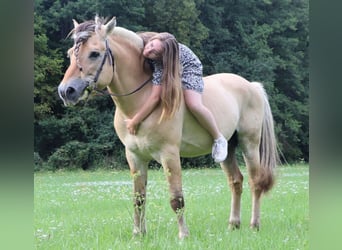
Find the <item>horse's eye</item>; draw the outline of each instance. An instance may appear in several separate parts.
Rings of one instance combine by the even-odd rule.
[[[90,53],[89,58],[91,59],[95,59],[99,57],[100,53],[98,52],[93,51],[93,52]]]

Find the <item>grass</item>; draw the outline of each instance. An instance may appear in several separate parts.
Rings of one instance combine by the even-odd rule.
[[[149,175],[146,216],[148,233],[145,237],[132,237],[133,224],[132,181],[128,171],[110,171],[98,170],[94,172],[79,171],[75,172],[35,173],[34,211],[35,215],[34,229],[35,249],[147,249],[211,249],[308,249],[309,207],[309,167],[305,165],[278,168],[277,185],[262,199],[261,216],[261,228],[259,232],[249,229],[249,223],[251,208],[251,198],[247,180],[244,185],[244,192],[242,197],[241,230],[228,231],[227,226],[230,208],[230,193],[222,169],[183,170],[183,185],[185,197],[186,210],[185,214],[190,232],[190,238],[180,242],[177,237],[178,233],[176,218],[169,204],[168,187],[162,170],[150,170]],[[242,169],[246,181],[247,179],[246,170]]]

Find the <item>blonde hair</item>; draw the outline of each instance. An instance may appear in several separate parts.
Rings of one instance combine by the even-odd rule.
[[[157,39],[161,41],[162,45],[162,50],[159,56],[162,63],[163,69],[162,77],[161,78],[162,90],[161,94],[162,112],[159,122],[163,120],[172,118],[179,108],[180,106],[182,92],[181,81],[181,67],[179,57],[179,48],[178,43],[176,39],[172,34],[166,32],[160,33],[156,33],[148,32],[139,34],[143,39],[145,44],[149,41]]]

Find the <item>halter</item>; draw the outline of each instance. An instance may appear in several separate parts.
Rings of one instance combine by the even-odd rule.
[[[108,56],[110,65],[112,65],[113,71],[114,73],[114,58],[112,54],[111,50],[108,45],[108,41],[106,38],[105,43],[105,53],[102,61],[99,68],[98,69],[93,80],[93,84],[95,85],[98,80],[99,76],[103,69],[103,67]]]
[[[88,84],[87,90],[89,87],[90,89],[100,93],[104,95],[108,95],[120,97],[121,96],[127,96],[135,93],[141,89],[151,80],[152,80],[152,77],[151,77],[145,81],[138,87],[134,90],[128,93],[124,94],[119,94],[107,92],[96,88],[96,84],[102,71],[107,58],[108,57],[110,65],[112,65],[113,71],[114,73],[114,63],[115,59],[113,55],[111,50],[108,45],[108,41],[106,38],[105,43],[105,53],[102,61],[100,65],[100,66],[96,72],[95,76],[92,82]]]

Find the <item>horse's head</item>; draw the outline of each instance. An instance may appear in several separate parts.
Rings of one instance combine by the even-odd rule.
[[[65,105],[74,105],[81,100],[87,98],[93,88],[102,89],[109,85],[113,78],[114,72],[114,58],[110,49],[107,37],[112,33],[116,25],[116,21],[115,17],[105,24],[103,20],[95,16],[95,20],[88,21],[78,24],[74,19],[74,28],[72,32],[74,41],[74,45],[68,52],[70,59],[70,64],[66,72],[62,81],[58,87],[58,92]]]

